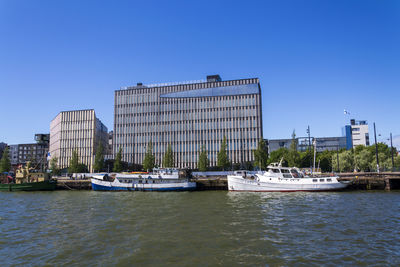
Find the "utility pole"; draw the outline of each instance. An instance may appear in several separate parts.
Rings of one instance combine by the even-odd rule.
[[[391,152],[392,164],[392,171],[394,171],[394,159],[393,150],[392,137],[392,133],[390,133],[391,148]]]
[[[374,133],[375,145],[376,155],[377,169],[378,174],[379,172],[379,162],[378,151],[378,147],[376,135],[376,131],[375,122],[374,123]]]

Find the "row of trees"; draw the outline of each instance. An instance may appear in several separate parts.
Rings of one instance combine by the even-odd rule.
[[[88,172],[87,166],[79,161],[79,157],[77,151],[73,150],[70,162],[68,169],[68,173],[81,173]],[[217,158],[217,166],[224,170],[230,167],[231,163],[228,158],[226,137],[224,137]],[[104,147],[100,144],[96,150],[95,160],[93,168],[95,172],[99,172],[104,171],[105,167],[104,154]],[[155,157],[152,152],[152,143],[149,141],[142,166],[144,170],[152,170],[155,166]],[[127,168],[127,164],[122,161],[122,149],[120,148],[116,156],[114,161],[110,162],[113,166],[112,170],[115,172],[120,172]],[[198,165],[200,171],[206,171],[209,167],[209,160],[204,146],[202,146],[200,152]],[[167,149],[164,155],[162,163],[163,167],[174,167],[174,157],[171,145],[168,145]],[[11,166],[8,154],[8,150],[7,147],[0,162],[0,168],[1,172],[7,172],[10,170]],[[61,175],[61,170],[58,165],[58,157],[52,157],[50,164],[50,169],[54,175]],[[258,154],[260,158],[257,162],[265,162],[264,157],[267,157],[267,151]],[[261,141],[262,145],[263,141]]]
[[[332,164],[333,170],[338,171],[344,172],[357,171],[363,171],[367,172],[372,171],[376,171],[377,169],[376,150],[375,146],[371,146],[367,147],[360,145],[351,150],[343,150],[337,155],[332,155]],[[400,157],[397,153],[396,147],[394,148],[393,155],[393,162],[392,159],[392,153],[391,148],[387,145],[383,143],[377,143],[378,150],[378,154],[379,166],[380,170],[386,171],[398,168],[400,167]]]
[[[289,149],[285,148],[281,148],[268,154],[268,148],[263,139],[259,141],[257,149],[253,151],[254,155],[254,162],[245,163],[241,166],[232,166],[227,154],[227,142],[225,136],[221,144],[220,149],[217,155],[217,167],[221,170],[229,169],[233,167],[238,168],[252,169],[254,167],[261,169],[266,169],[269,164],[273,162],[279,162],[283,157],[283,166],[296,166],[302,168],[308,168],[312,166],[314,154],[313,148],[304,152],[297,151],[297,142],[295,133],[293,132],[291,145]],[[324,172],[337,171],[335,172],[366,171],[376,171],[376,165],[375,146],[358,146],[350,150],[343,149],[339,151],[325,151],[316,153],[316,165]],[[120,172],[127,169],[146,170],[152,170],[155,166],[155,157],[152,152],[153,147],[151,142],[149,142],[143,162],[143,166],[130,166],[125,162],[122,161],[122,149],[120,148],[114,160],[104,161],[104,147],[100,144],[97,148],[95,157],[94,168],[94,172],[100,172],[105,170],[106,165],[112,165],[112,171],[116,172]],[[390,170],[394,167],[400,168],[400,157],[395,149],[392,164],[391,148],[382,143],[378,143],[378,156],[381,170]],[[80,173],[87,172],[89,168],[84,164],[79,162],[79,157],[77,152],[73,151],[68,170],[69,173]],[[210,168],[210,163],[206,149],[202,146],[199,153],[198,167],[199,171],[206,171]],[[169,144],[162,160],[163,167],[174,167],[174,155],[171,147]],[[8,148],[6,148],[0,161],[0,173],[7,172],[11,170]],[[50,162],[50,168],[55,175],[59,175],[61,171],[57,164],[58,159],[54,156]]]
[[[217,167],[222,170],[228,169],[232,167],[232,164],[229,160],[227,153],[227,141],[225,136],[221,144],[220,149],[217,155]],[[255,165],[264,168],[267,166],[268,150],[264,140],[260,140],[257,150],[254,151],[255,159]],[[143,162],[143,170],[152,170],[155,166],[155,158],[152,152],[152,143],[148,142],[147,148],[145,156]],[[204,146],[201,146],[199,154],[198,167],[199,171],[205,171],[209,170],[210,162],[208,158],[208,153]],[[169,144],[164,155],[162,162],[163,167],[174,167],[174,158],[172,149]],[[118,172],[122,170],[121,156],[122,152],[120,147],[115,159],[113,171]]]
[[[342,149],[338,151],[325,151],[316,153],[316,167],[319,166],[322,172],[344,172],[361,171],[368,172],[377,170],[377,164],[376,159],[375,146],[364,146],[360,145],[351,150]],[[309,151],[301,152],[297,151],[297,143],[293,132],[291,145],[289,149],[285,148],[281,148],[270,153],[267,163],[278,162],[283,158],[283,166],[296,166],[302,168],[309,168],[313,166],[314,154],[314,150],[312,147]],[[394,148],[393,155],[393,162],[392,164],[391,148],[387,145],[383,143],[378,143],[378,154],[380,170],[392,170],[400,167],[400,157],[397,152],[396,148]]]

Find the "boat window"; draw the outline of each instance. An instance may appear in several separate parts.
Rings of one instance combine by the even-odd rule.
[[[295,178],[299,178],[299,173],[296,171],[298,170],[292,169],[290,171],[293,177]]]
[[[327,181],[328,182],[332,182],[332,179],[328,178]]]
[[[140,183],[142,183],[142,180],[137,181]]]
[[[280,173],[279,169],[270,169],[275,173]]]
[[[313,179],[313,182],[317,182],[319,180],[317,179]]]
[[[324,182],[326,180],[324,179],[320,179],[320,182]]]
[[[283,172],[283,177],[286,178],[292,178],[292,175],[291,175],[289,170],[287,169],[281,169],[282,174]]]

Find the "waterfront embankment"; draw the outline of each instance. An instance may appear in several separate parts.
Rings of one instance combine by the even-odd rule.
[[[390,172],[374,173],[371,172],[367,173],[339,173],[339,180],[348,181],[351,183],[347,190],[391,190],[400,189],[400,172]],[[209,176],[205,177],[198,177],[191,179],[197,183],[197,190],[201,191],[208,190],[228,190],[227,181],[226,176]],[[91,183],[89,179],[74,180],[72,179],[57,179],[57,190],[91,190]]]
[[[361,172],[357,173],[351,172],[353,173],[339,173],[339,180],[352,182],[351,183],[348,189],[359,190],[391,190],[400,189],[400,172],[379,172],[381,173],[373,172]]]
[[[92,188],[90,179],[72,180],[74,179],[57,179],[57,190],[91,190]]]

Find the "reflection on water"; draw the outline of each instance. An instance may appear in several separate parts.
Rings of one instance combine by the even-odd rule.
[[[188,265],[206,266],[243,264],[248,265],[368,265],[400,265],[400,193],[371,192],[309,193],[304,192],[282,193],[205,192],[173,192],[169,193],[133,192],[108,192],[77,191],[70,192],[0,193],[0,231],[2,235],[0,246],[2,265],[19,265],[23,264],[44,265],[70,264],[75,265],[161,265],[165,266]]]

